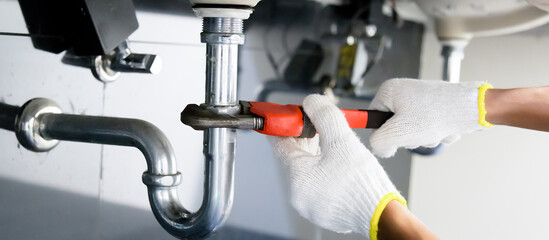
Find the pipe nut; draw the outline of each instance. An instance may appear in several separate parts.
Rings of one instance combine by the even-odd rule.
[[[92,64],[91,71],[95,78],[102,82],[107,83],[112,82],[119,78],[120,74],[121,73],[110,68],[111,64],[112,66],[112,61],[110,58],[99,55],[100,56],[97,56],[93,59]]]
[[[157,175],[151,174],[148,172],[144,172],[142,176],[142,181],[145,185],[149,186],[162,187],[169,187],[178,186],[181,182],[181,173],[179,172],[175,173],[177,174],[169,175]]]
[[[15,123],[15,130],[16,136],[22,146],[29,150],[37,152],[45,152],[50,150],[56,146],[59,142],[58,140],[43,138],[40,132],[40,119],[41,115],[53,113],[58,114],[62,113],[62,111],[56,103],[48,99],[42,98],[36,98],[30,100],[22,106],[22,111],[17,116]]]
[[[202,33],[201,36],[201,41],[202,43],[215,44],[236,44],[241,45],[245,43],[245,38],[244,34],[224,33]]]

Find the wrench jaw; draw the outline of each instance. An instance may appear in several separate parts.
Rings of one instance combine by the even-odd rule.
[[[250,112],[257,116],[263,117],[264,120],[263,129],[259,130],[254,130],[262,134],[274,136],[289,137],[300,137],[303,135],[304,125],[304,119],[305,115],[299,105],[283,105],[265,102],[248,102],[251,105]],[[315,129],[314,133],[316,133]]]
[[[275,136],[294,137],[311,138],[317,133],[299,105],[285,105],[263,102],[255,102],[241,101],[229,112],[221,112],[204,104],[202,105],[190,104],[185,108],[181,114],[181,122],[191,127],[196,130],[206,130],[212,128],[252,129],[263,134]]]
[[[253,115],[253,113],[251,111],[252,106],[250,102],[246,101],[239,101],[239,104],[241,111],[240,113],[244,115]]]
[[[196,130],[205,130],[211,128],[224,128],[247,129],[252,129],[259,130],[263,129],[263,118],[255,115],[249,112],[251,105],[245,101],[241,101],[239,105],[239,110],[237,114],[233,115],[217,113],[203,106],[192,104],[187,105],[181,114],[181,121],[182,123],[191,127]]]

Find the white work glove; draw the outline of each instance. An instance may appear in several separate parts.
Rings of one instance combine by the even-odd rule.
[[[394,112],[394,116],[390,119],[377,130],[373,131],[370,140],[373,153],[381,157],[388,157],[393,156],[399,147],[413,149],[419,147],[434,147],[441,143],[449,144],[459,140],[460,134],[479,130],[485,128],[479,124],[479,106],[478,102],[479,88],[484,83],[478,82],[450,83],[442,81],[434,81],[410,79],[391,79],[382,84],[371,104],[369,109]]]
[[[373,234],[377,234],[377,221],[387,203],[391,200],[397,200],[405,205],[404,199],[400,196],[384,170],[375,158],[360,141],[353,131],[349,127],[343,114],[326,96],[312,95],[304,99],[303,108],[318,132],[318,135],[310,139],[286,137],[271,137],[275,152],[289,170],[291,189],[291,203],[301,216],[322,227],[330,230],[342,233],[354,232],[369,236],[372,223]],[[373,217],[375,211],[377,217]]]

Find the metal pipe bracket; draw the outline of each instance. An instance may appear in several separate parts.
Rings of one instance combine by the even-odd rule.
[[[17,116],[15,122],[15,131],[14,131],[19,142],[22,146],[29,150],[37,152],[45,152],[54,148],[60,142],[57,140],[44,138],[40,133],[40,118],[42,115],[51,113],[58,114],[63,113],[59,105],[51,100],[43,98],[34,98],[25,103],[21,108],[22,110]]]

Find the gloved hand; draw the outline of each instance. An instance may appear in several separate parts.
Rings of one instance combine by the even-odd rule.
[[[479,88],[484,84],[480,82],[449,83],[442,81],[433,81],[410,79],[392,79],[383,83],[371,104],[369,109],[395,112],[394,116],[371,135],[370,141],[374,154],[381,157],[389,157],[395,154],[397,148],[402,147],[413,149],[421,146],[426,147],[434,147],[441,143],[449,144],[459,140],[461,134],[485,128],[479,122],[480,118],[479,111]]]
[[[345,233],[352,231],[367,236],[373,234],[372,240],[377,238],[377,222],[387,203],[392,200],[397,200],[405,205],[405,201],[400,195],[375,157],[368,151],[348,125],[341,111],[332,103],[328,97],[317,95],[311,95],[304,100],[302,107],[318,131],[318,135],[311,139],[305,139],[286,137],[271,137],[275,152],[288,168],[290,177],[291,189],[291,202],[294,207],[301,215],[319,226],[333,231]]]

